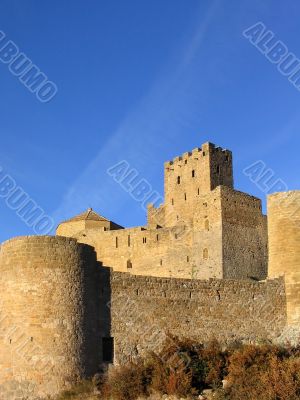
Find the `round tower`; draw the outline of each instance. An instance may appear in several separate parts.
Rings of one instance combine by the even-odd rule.
[[[37,236],[35,237],[19,237],[3,243],[0,249],[0,273],[1,279],[0,314],[0,397],[9,400],[25,397],[29,399],[43,398],[49,395],[53,395],[73,384],[78,380],[92,375],[97,372],[99,360],[99,341],[96,335],[99,331],[98,288],[98,273],[94,249],[88,245],[78,244],[75,239],[61,237]]]
[[[300,324],[300,191],[291,191],[287,192],[276,193],[268,197],[268,227],[269,249],[269,277],[273,277],[284,276],[286,284],[287,308],[287,316],[289,324]]]

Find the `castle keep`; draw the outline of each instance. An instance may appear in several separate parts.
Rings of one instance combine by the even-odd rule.
[[[148,206],[148,222],[146,226],[125,229],[109,221],[90,210],[59,225],[56,234],[75,238],[80,242],[89,244],[95,248],[99,259],[104,265],[112,267],[114,271],[127,272],[133,274],[166,277],[207,279],[212,278],[221,278],[244,279],[251,278],[264,279],[267,275],[267,221],[261,210],[261,200],[233,188],[232,153],[207,142],[203,146],[165,163],[164,176],[165,202],[157,210],[152,204]]]
[[[0,308],[0,399],[8,400],[45,398],[55,394],[82,378],[94,376],[102,363],[124,363],[151,350],[159,350],[168,334],[204,341],[214,338],[226,343],[234,341],[283,340],[298,338],[300,330],[300,190],[274,194],[268,197],[268,216],[263,216],[260,199],[234,189],[231,152],[207,143],[164,164],[165,202],[157,208],[149,204],[146,226],[125,229],[90,209],[58,226],[56,236],[17,237],[2,243],[0,250],[1,287]]]

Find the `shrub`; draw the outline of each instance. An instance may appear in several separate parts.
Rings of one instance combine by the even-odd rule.
[[[70,389],[63,391],[60,395],[56,397],[56,400],[70,400],[76,398],[84,398],[89,395],[92,395],[94,391],[94,386],[92,382],[87,380],[84,380],[79,383]]]
[[[216,341],[212,342],[205,346],[189,340],[179,340],[178,338],[169,336],[163,349],[159,354],[151,353],[143,360],[139,360],[126,366],[116,367],[107,375],[106,380],[101,390],[103,397],[112,397],[116,400],[133,400],[142,395],[147,395],[153,392],[170,395],[176,395],[181,397],[200,393],[205,387],[219,387],[224,376],[226,364],[226,352],[222,352],[220,345]]]
[[[246,345],[236,344],[226,350],[222,349],[218,342],[213,341],[205,345],[188,340],[181,340],[170,336],[163,349],[159,354],[152,353],[144,358],[120,367],[114,367],[106,376],[101,388],[101,399],[128,400],[135,400],[139,397],[147,396],[153,392],[181,397],[199,394],[206,388],[215,389],[215,400],[293,400],[300,399],[300,348],[287,346],[285,348],[269,344],[255,345]],[[222,379],[227,379],[228,385],[222,390]]]
[[[230,399],[237,400],[242,398],[246,400],[256,400],[259,398],[266,400],[295,400],[300,398],[300,366],[299,349],[284,349],[278,346],[266,345],[261,346],[247,345],[236,351],[231,354],[228,360],[228,375],[229,387],[226,392]]]
[[[156,392],[164,394],[172,395],[185,396],[193,392],[192,383],[192,374],[186,367],[180,355],[175,352],[169,359],[163,358],[159,355],[153,354],[146,359],[147,366],[150,373],[149,378],[149,392]]]
[[[115,400],[134,400],[143,395],[147,395],[147,388],[149,383],[147,375],[149,371],[144,366],[143,362],[139,360],[135,363],[129,363],[129,364],[112,368],[108,373],[100,390],[101,394],[103,398],[107,398],[111,397]]]

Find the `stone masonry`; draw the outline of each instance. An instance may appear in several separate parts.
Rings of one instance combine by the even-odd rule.
[[[57,229],[57,235],[69,236],[94,247],[98,255],[98,260],[111,267],[116,271],[127,272],[137,275],[148,275],[162,277],[193,278],[201,279],[218,278],[245,279],[249,278],[264,279],[267,275],[267,221],[261,210],[261,200],[247,194],[237,191],[233,187],[232,155],[230,151],[222,149],[210,143],[206,143],[202,147],[186,153],[165,164],[164,174],[165,194],[165,202],[157,208],[150,204],[148,208],[148,222],[147,226],[124,229],[90,210],[59,225]]]
[[[77,243],[74,239],[59,237],[36,237],[15,238],[2,244],[0,255],[1,280],[0,365],[0,398],[7,400],[21,394],[27,395],[32,394],[43,397],[50,393],[57,393],[67,385],[81,377],[90,376],[97,372],[100,347],[96,332],[100,332],[99,319],[99,294],[97,272],[96,255],[93,248]]]
[[[233,188],[232,153],[207,143],[165,164],[165,202],[157,208],[150,204],[148,208],[148,222],[146,226],[126,229],[89,209],[85,212],[59,225],[56,236],[18,237],[3,243],[0,248],[1,291],[0,304],[0,400],[38,400],[53,396],[81,379],[92,377],[104,363],[122,364],[150,351],[158,351],[170,334],[203,342],[215,338],[226,344],[240,339],[246,342],[288,339],[291,329],[296,338],[300,338],[300,191],[273,194],[268,198],[268,220],[262,213],[260,200]]]

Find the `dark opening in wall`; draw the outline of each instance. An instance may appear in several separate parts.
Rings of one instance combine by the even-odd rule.
[[[174,205],[174,201],[173,197],[171,201],[172,205]]]
[[[110,337],[103,337],[102,340],[102,352],[103,362],[112,363],[113,363],[114,355],[114,338]]]
[[[161,258],[160,263],[161,267],[163,262]]]
[[[143,243],[146,243],[147,240],[146,237],[143,237]]]
[[[195,170],[192,170],[192,176],[194,179],[195,175]]]
[[[198,196],[200,193],[200,189],[198,187]]]
[[[217,173],[220,174],[220,167],[221,166],[217,165]]]
[[[159,235],[157,233],[156,237],[156,241],[159,241]]]
[[[185,202],[187,200],[187,196],[185,192],[184,196]]]
[[[205,222],[205,230],[209,231],[209,226],[210,228],[209,224],[209,220],[206,219]]]
[[[127,269],[132,269],[132,263],[130,259],[128,260],[127,261]]]
[[[180,184],[181,178],[180,180],[180,176],[178,176],[177,179],[177,184]]]
[[[187,262],[189,262],[189,256],[187,256]]]
[[[128,235],[128,247],[130,247],[130,235]]]
[[[118,237],[116,237],[115,241],[115,245],[117,249],[118,247]]]

